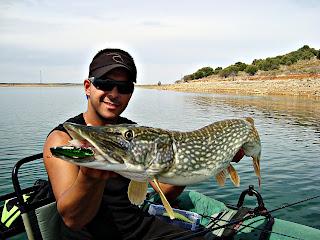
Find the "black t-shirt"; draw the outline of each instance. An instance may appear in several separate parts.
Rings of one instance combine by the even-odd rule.
[[[112,178],[107,180],[102,201],[98,212],[91,222],[87,224],[86,228],[93,237],[93,239],[110,239],[114,240],[118,239],[125,240],[133,239],[137,240],[144,239],[149,239],[159,237],[162,239],[172,239],[169,237],[164,237],[168,235],[179,232],[185,232],[179,236],[191,234],[185,230],[164,222],[153,216],[151,216],[144,212],[137,206],[130,203],[127,194],[128,187],[130,180],[121,176],[118,177]],[[86,125],[86,123],[82,113],[66,121],[69,122]],[[125,118],[120,117],[118,123],[122,123],[135,124],[132,121]],[[62,131],[67,133],[66,129],[63,128],[63,124],[62,123],[51,131],[57,130]]]

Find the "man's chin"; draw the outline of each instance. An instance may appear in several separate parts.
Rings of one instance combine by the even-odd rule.
[[[107,110],[109,111],[105,111],[100,114],[101,117],[108,120],[117,120],[119,116],[121,113],[121,112],[117,110],[118,111]]]

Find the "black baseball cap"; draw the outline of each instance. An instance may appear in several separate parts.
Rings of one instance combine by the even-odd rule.
[[[118,68],[125,68],[128,72],[130,76],[130,80],[134,82],[136,82],[137,71],[136,68],[134,61],[130,54],[125,51],[118,49],[104,49],[97,53],[93,59],[89,67],[89,77],[101,78],[99,77],[101,77],[113,69]]]

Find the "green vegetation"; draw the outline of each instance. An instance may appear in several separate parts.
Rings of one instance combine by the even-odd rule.
[[[255,59],[252,63],[248,65],[244,63],[240,62],[236,62],[235,64],[228,66],[224,68],[218,67],[214,69],[210,67],[204,67],[189,75],[184,76],[182,80],[186,81],[198,79],[212,75],[216,75],[224,78],[232,76],[237,76],[239,72],[243,72],[247,74],[252,76],[256,74],[258,70],[263,71],[269,71],[279,69],[281,65],[289,66],[301,60],[309,60],[313,58],[320,59],[320,51],[309,47],[308,45],[304,45],[303,47],[297,50],[284,55],[280,55],[275,57],[269,57],[265,59]]]

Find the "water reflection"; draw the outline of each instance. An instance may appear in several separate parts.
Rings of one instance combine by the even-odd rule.
[[[307,100],[299,98],[221,95],[189,93],[180,93],[164,91],[136,89],[131,102],[123,115],[143,125],[184,131],[197,129],[218,120],[250,116],[254,118],[256,126],[260,133],[262,144],[262,158],[261,162],[262,180],[262,187],[261,192],[269,209],[278,207],[287,202],[291,202],[303,199],[314,194],[319,194],[320,178],[319,170],[320,150],[320,100]],[[42,151],[42,145],[49,131],[60,122],[85,110],[86,102],[82,88],[9,88],[0,90],[1,112],[5,113],[0,120],[0,193],[12,191],[12,185],[10,181],[11,170],[15,162],[20,158]],[[241,177],[241,187],[236,189],[228,179],[224,188],[218,187],[213,178],[199,184],[188,187],[225,202],[236,204],[238,196],[247,186],[252,184],[257,185],[257,179],[254,174],[251,159],[246,158],[234,166]],[[320,213],[320,200],[310,201],[298,207],[275,213],[275,215],[293,221],[320,228],[318,217]],[[26,178],[33,174],[32,181],[41,176],[46,177],[44,170],[32,171],[33,165],[26,172]],[[20,101],[27,98],[29,101]]]
[[[191,102],[198,111],[203,113],[207,113],[217,109],[223,109],[226,113],[231,110],[236,115],[240,114],[243,116],[252,116],[269,119],[288,125],[304,127],[314,129],[314,133],[320,138],[320,100],[299,98],[277,97],[244,96],[214,95],[196,95],[188,99],[192,101]],[[319,143],[319,141],[315,141],[315,145]],[[216,112],[220,114],[220,111]]]

